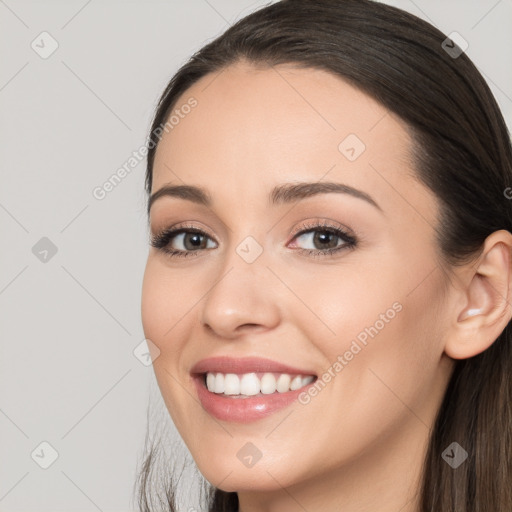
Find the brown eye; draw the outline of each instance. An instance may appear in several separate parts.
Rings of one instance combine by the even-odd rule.
[[[308,221],[299,226],[292,240],[291,247],[296,249],[300,254],[313,257],[336,256],[344,251],[353,249],[358,245],[359,241],[349,228],[342,228],[341,225],[334,225],[328,221],[325,220],[321,221]]]
[[[204,248],[206,248],[207,244],[207,236],[194,232],[187,232],[179,234],[175,237],[173,241],[175,241],[182,236],[181,242],[183,245],[185,250],[194,250]]]
[[[313,240],[313,245],[316,245],[318,249],[331,248],[336,247],[338,242],[337,238],[340,238],[336,234],[326,231],[316,231]]]
[[[216,248],[216,244],[209,235],[198,229],[179,228],[166,230],[159,234],[152,237],[151,241],[151,245],[156,248],[161,250],[171,256],[186,256],[195,253],[199,253],[204,249]]]

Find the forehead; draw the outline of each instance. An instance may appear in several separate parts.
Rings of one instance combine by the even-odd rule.
[[[378,197],[384,183],[381,172],[392,182],[402,181],[407,174],[413,176],[411,157],[411,140],[405,123],[375,100],[343,79],[325,71],[291,65],[257,66],[243,62],[204,77],[182,94],[173,109],[173,122],[169,131],[164,133],[155,156],[153,172],[153,192],[165,184],[197,184],[215,191],[221,184],[227,195],[235,190],[246,198],[260,190],[269,189],[279,182],[320,180],[328,174],[329,179],[355,185],[363,183]],[[408,186],[417,188],[418,184],[411,180]]]

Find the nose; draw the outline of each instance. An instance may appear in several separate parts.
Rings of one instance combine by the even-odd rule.
[[[268,269],[262,257],[251,263],[247,263],[234,250],[231,256],[225,261],[214,282],[202,303],[201,321],[205,329],[225,339],[234,339],[247,332],[256,331],[262,331],[274,328],[279,324],[281,317],[279,305],[283,298],[279,289],[279,283],[275,275]]]

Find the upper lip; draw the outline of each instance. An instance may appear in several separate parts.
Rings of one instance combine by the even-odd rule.
[[[303,375],[315,375],[315,373],[309,370],[297,368],[265,358],[253,357],[234,358],[225,356],[219,356],[201,360],[192,367],[191,373],[199,374],[212,372],[242,374],[256,372],[270,372]]]

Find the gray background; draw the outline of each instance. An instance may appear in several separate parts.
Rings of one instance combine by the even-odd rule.
[[[144,144],[156,100],[174,71],[192,53],[239,18],[267,2],[215,0],[165,1],[52,1],[0,0],[0,137],[1,151],[0,226],[1,230],[0,275],[0,511],[134,511],[132,496],[137,461],[142,452],[149,396],[157,411],[163,408],[150,365],[146,367],[132,352],[144,349],[140,312],[141,285],[147,251],[143,160],[101,201],[92,196],[93,188],[100,186]],[[428,20],[447,34],[457,30],[470,44],[467,52],[487,79],[511,127],[512,123],[512,0],[445,1],[405,0],[388,2]],[[38,36],[46,30],[60,46],[45,60],[31,46],[32,41],[47,52],[51,41]],[[38,465],[50,461],[51,450],[41,443],[48,442],[59,454],[48,470]],[[164,429],[173,430],[162,414]],[[51,241],[57,252],[53,255],[47,239]]]

